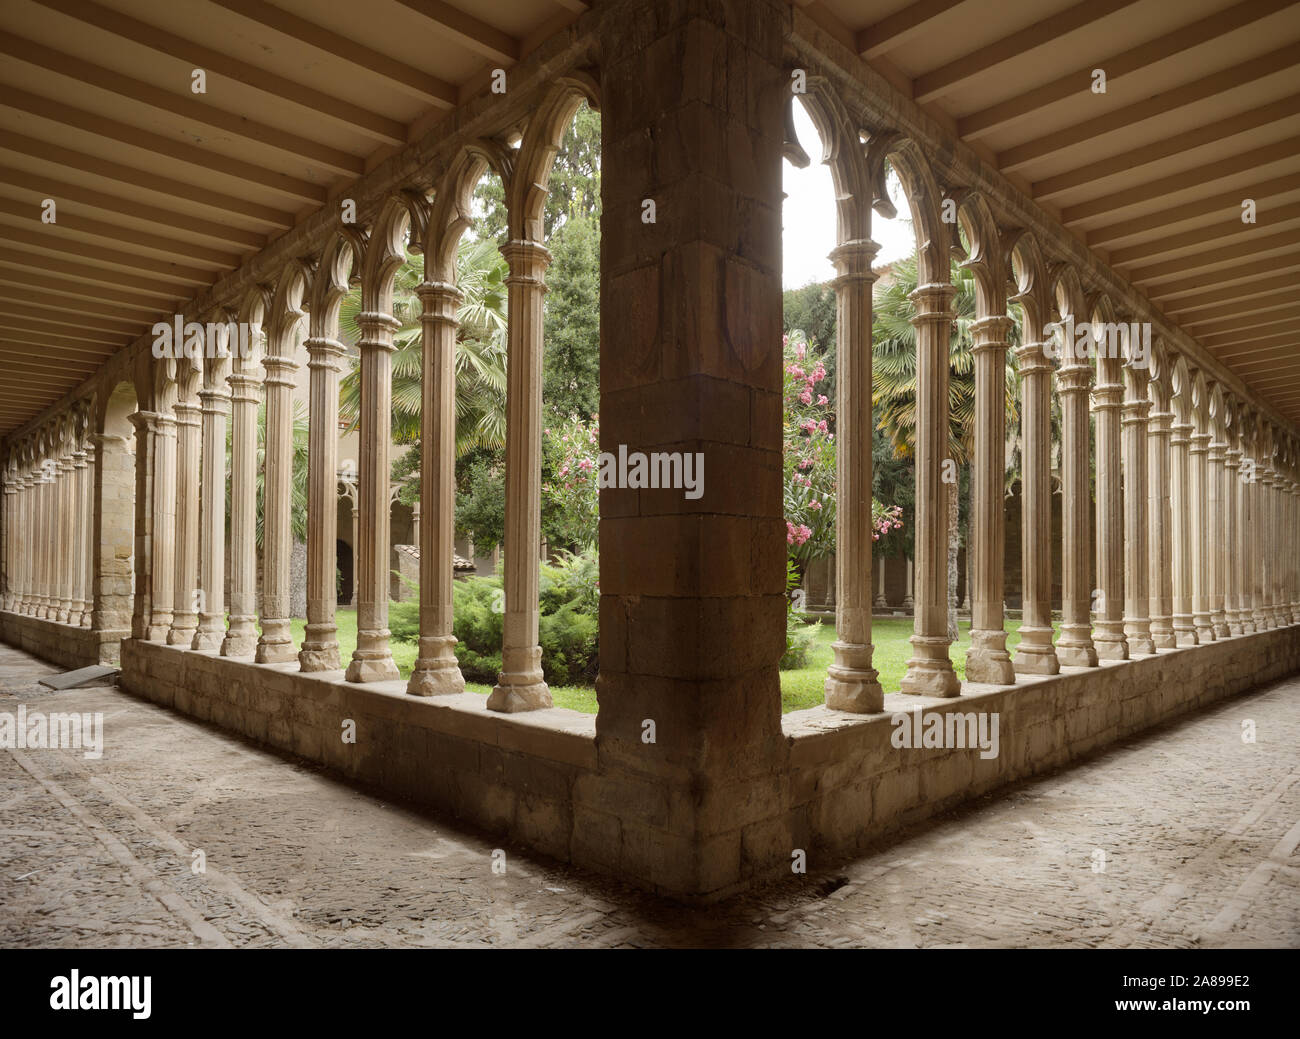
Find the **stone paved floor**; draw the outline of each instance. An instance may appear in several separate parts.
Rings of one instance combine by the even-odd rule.
[[[1116,748],[1068,771],[1011,789],[926,825],[871,856],[708,909],[687,909],[639,894],[618,884],[509,849],[506,876],[491,874],[492,839],[357,791],[310,768],[106,687],[53,692],[36,684],[56,668],[0,645],[0,709],[103,711],[108,749],[99,761],[65,750],[0,750],[0,945],[11,946],[891,946],[1300,946],[1300,678],[1273,685]],[[1242,719],[1255,721],[1257,743],[1242,743]],[[206,854],[206,873],[190,869],[195,848]],[[1093,871],[1095,852],[1105,852],[1105,871]]]

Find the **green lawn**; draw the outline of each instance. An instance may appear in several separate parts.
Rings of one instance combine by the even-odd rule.
[[[835,638],[833,622],[816,624],[817,634],[804,668],[781,672],[782,706],[783,713],[815,706],[823,702],[826,671],[832,659],[831,645]],[[911,654],[910,637],[914,631],[911,617],[873,619],[872,637],[875,648],[873,660],[880,675],[880,682],[886,692],[897,691]],[[551,693],[556,706],[591,714],[598,712],[595,688],[576,686],[551,686]],[[336,615],[342,662],[345,668],[356,645],[356,610],[339,606]],[[417,645],[394,640],[391,645],[394,659],[403,677],[411,675],[417,654]],[[960,640],[951,647],[951,658],[958,676],[964,678],[965,656],[970,644],[968,620],[959,623]],[[1019,641],[1019,621],[1007,620],[1008,648],[1013,650]],[[300,646],[305,633],[305,620],[295,618],[292,622],[292,633],[296,644]],[[467,682],[467,690],[485,696],[491,691],[491,686]]]

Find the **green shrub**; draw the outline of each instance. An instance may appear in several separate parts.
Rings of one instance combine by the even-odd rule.
[[[565,553],[556,563],[539,565],[539,640],[542,651],[542,667],[546,682],[557,685],[593,685],[598,667],[598,561],[594,550],[579,554]],[[504,606],[503,579],[500,574],[492,577],[473,577],[453,582],[454,635],[458,641],[455,651],[464,677],[469,681],[495,684],[502,665]],[[414,601],[389,603],[389,627],[395,640],[417,642],[419,635],[418,589]]]

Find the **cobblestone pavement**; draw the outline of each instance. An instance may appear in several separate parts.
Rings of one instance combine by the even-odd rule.
[[[107,746],[98,761],[67,750],[0,750],[0,946],[583,946],[1300,946],[1300,678],[1278,683],[1111,749],[1070,770],[1017,786],[926,824],[873,855],[704,910],[681,907],[507,846],[507,873],[491,874],[492,838],[358,791],[319,771],[107,687],[52,692],[36,682],[59,669],[0,645],[0,710],[103,712]],[[1244,719],[1254,720],[1258,742],[1241,741]],[[196,848],[205,854],[206,873],[191,869]]]

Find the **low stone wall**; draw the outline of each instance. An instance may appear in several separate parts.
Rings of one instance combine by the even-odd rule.
[[[506,716],[486,711],[486,697],[475,693],[427,698],[410,696],[401,681],[358,684],[342,681],[339,672],[303,673],[296,663],[266,664],[131,639],[123,643],[120,687],[136,695],[320,763],[348,777],[466,819],[491,832],[508,835],[560,860],[569,861],[576,784],[596,769],[595,717],[559,708]],[[355,742],[344,741],[348,721]]]
[[[1057,677],[1020,677],[1013,688],[965,684],[961,698],[939,699],[889,694],[884,714],[860,717],[817,708],[785,715],[781,748],[765,781],[729,790],[688,790],[680,776],[642,772],[600,750],[594,717],[560,709],[517,715],[493,714],[479,694],[425,699],[408,696],[402,681],[361,685],[296,671],[296,664],[264,665],[135,640],[123,642],[121,685],[135,694],[315,761],[346,776],[453,814],[557,858],[608,873],[663,894],[709,901],[790,873],[791,852],[804,848],[810,870],[826,867],[907,826],[1007,783],[1049,771],[1138,731],[1229,696],[1300,671],[1300,625],[1095,667],[1066,669]],[[893,712],[997,714],[998,754],[983,758],[979,749],[895,747]],[[355,722],[355,744],[342,739],[346,720]]]
[[[1300,671],[1300,625],[1120,661],[1105,661],[1097,668],[1064,668],[1058,677],[1019,676],[1015,687],[996,687],[965,683],[960,698],[940,699],[894,694],[885,696],[885,714],[854,717],[820,707],[788,714],[782,722],[788,745],[789,802],[786,808],[793,847],[817,849],[821,855],[852,857],[883,836],[1008,783],[1049,771],[1135,733],[1195,709]],[[893,745],[893,712],[915,712],[919,707],[925,714],[959,712],[998,714],[998,756],[984,758],[977,749],[898,748]]]
[[[128,630],[98,631],[7,611],[0,611],[0,640],[65,668],[74,669],[99,664],[118,666],[120,659],[120,642],[131,634]]]

